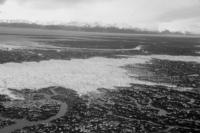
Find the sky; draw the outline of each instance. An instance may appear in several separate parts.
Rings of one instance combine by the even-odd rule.
[[[163,31],[161,30],[179,31],[183,32],[188,31],[195,33],[200,33],[200,0],[0,0],[0,20],[26,20],[45,24],[52,23],[67,23],[71,22],[82,23],[87,23],[91,24],[98,23],[104,25],[108,24],[117,26],[122,27],[135,27],[147,29],[152,30],[156,30]]]

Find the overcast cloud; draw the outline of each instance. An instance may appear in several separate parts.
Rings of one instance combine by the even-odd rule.
[[[199,23],[200,17],[200,0],[142,0],[5,0],[0,0],[0,9],[1,13],[0,15],[0,19],[19,19],[40,22],[46,23],[47,22],[56,22],[65,23],[73,21],[79,22],[92,23],[97,22],[105,24],[114,24],[120,26],[125,26],[129,25],[135,27],[146,28],[156,30],[163,30],[168,29],[174,31],[183,31],[187,30],[200,33]]]
[[[0,4],[3,4],[5,1],[6,0],[0,0]]]

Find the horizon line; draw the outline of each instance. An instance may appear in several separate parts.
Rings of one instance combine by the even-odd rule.
[[[69,30],[68,27],[75,28],[73,29],[70,30],[78,30],[77,27],[80,30],[95,30],[96,27],[100,29],[96,29],[97,31],[102,32],[118,32],[133,33],[138,32],[136,33],[151,34],[171,34],[188,35],[200,35],[197,33],[195,33],[187,31],[184,32],[180,31],[171,31],[167,29],[161,31],[157,30],[151,30],[146,28],[142,28],[130,26],[118,26],[114,24],[102,24],[97,22],[91,23],[84,23],[73,21],[67,23],[57,22],[49,22],[43,23],[39,22],[35,22],[27,20],[15,20],[13,19],[9,20],[1,19],[0,22],[0,26],[10,26],[24,28],[44,28],[51,29],[51,28],[59,30]],[[116,31],[108,31],[112,29],[111,28]],[[35,26],[36,27],[31,27],[31,26]],[[99,30],[103,30],[104,31],[99,31]],[[20,25],[21,24],[23,25]]]

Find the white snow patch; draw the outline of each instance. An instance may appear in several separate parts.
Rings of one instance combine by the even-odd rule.
[[[142,47],[144,46],[140,45],[134,48],[122,48],[118,49],[114,48],[116,49],[104,48],[83,48],[69,47],[63,47],[63,49],[74,50],[87,50],[102,51],[112,51],[110,52],[115,51],[127,51],[134,50],[138,51],[142,50]]]
[[[63,50],[86,50],[103,51],[125,51],[136,50],[138,51],[142,49],[142,45],[138,45],[137,47],[133,48],[125,48],[115,49],[95,48],[84,48],[68,47],[62,47],[50,45],[28,41],[21,40],[19,41],[11,41],[1,42],[0,45],[0,49],[3,50],[9,51],[16,50],[21,50],[26,49],[30,50],[35,49],[43,50],[47,50],[51,49],[52,50],[56,50],[57,52],[61,52]]]
[[[15,50],[30,49],[38,49],[43,50],[56,49],[60,49],[60,47],[58,47],[50,45],[40,44],[35,42],[25,41],[8,41],[4,42],[1,42],[0,45],[0,49],[3,50],[10,51]]]
[[[37,55],[42,57],[44,55],[41,53],[37,53],[39,54]]]
[[[138,45],[138,46],[133,49],[133,50],[137,50],[138,51],[142,50],[143,45],[142,47],[142,45]]]
[[[198,54],[200,54],[200,51],[195,52]]]
[[[1,50],[5,50],[10,51],[16,49],[23,49],[23,47],[21,46],[17,46],[4,44],[0,44],[0,48]]]
[[[56,50],[58,53],[62,51],[61,49],[58,49]]]
[[[154,58],[163,60],[178,61],[189,62],[193,62],[200,63],[200,56],[178,56],[164,55],[152,55],[148,58]]]
[[[138,57],[142,58],[141,59],[145,60],[158,59],[163,60],[176,61],[189,62],[193,62],[200,63],[200,56],[179,56],[165,55],[146,55],[148,56],[144,55],[144,56],[142,55]],[[132,58],[132,56],[122,55],[119,56],[123,57]]]
[[[142,47],[142,45],[138,45],[135,49],[134,47],[134,50],[138,50],[138,51],[142,50],[143,45]]]
[[[0,94],[9,96],[10,98],[15,99],[21,99],[23,98],[16,96],[18,95],[13,94],[12,92],[7,89],[3,88],[0,88],[1,91]]]
[[[76,90],[80,94],[85,94],[89,92],[97,90],[99,88],[106,88],[113,89],[118,86],[130,86],[130,83],[142,84],[151,85],[162,85],[170,87],[177,87],[169,84],[160,84],[151,82],[141,81],[133,77],[129,76],[126,70],[121,67],[128,64],[132,64],[145,63],[149,61],[153,58],[162,59],[176,60],[183,61],[194,61],[200,63],[200,57],[186,56],[179,56],[157,55],[152,55],[150,56],[133,56],[128,58],[118,59],[112,59],[108,58],[98,57],[87,59],[58,60],[53,60],[37,62],[12,63],[0,64],[0,89],[2,94],[7,94],[11,97],[16,98],[11,94],[7,88],[20,89],[28,88],[29,89],[38,89],[46,87],[55,86],[61,86],[66,88],[70,88]]]

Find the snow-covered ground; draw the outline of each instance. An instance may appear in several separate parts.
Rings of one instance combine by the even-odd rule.
[[[121,67],[128,64],[132,64],[145,63],[149,61],[153,58],[162,59],[184,61],[192,61],[200,63],[200,57],[186,56],[177,56],[161,55],[141,56],[132,56],[127,58],[117,59],[105,58],[101,57],[97,57],[86,59],[59,60],[53,60],[37,62],[12,63],[0,64],[0,89],[2,94],[7,94],[13,97],[8,90],[8,88],[21,89],[27,88],[32,89],[37,89],[45,87],[56,86],[61,86],[66,88],[70,88],[76,90],[80,94],[85,94],[88,92],[94,91],[100,88],[106,88],[113,89],[118,86],[130,86],[130,83],[144,84],[149,85],[163,85],[171,87],[177,87],[172,85],[166,84],[160,84],[149,82],[137,80],[136,78],[130,77],[126,70]]]

